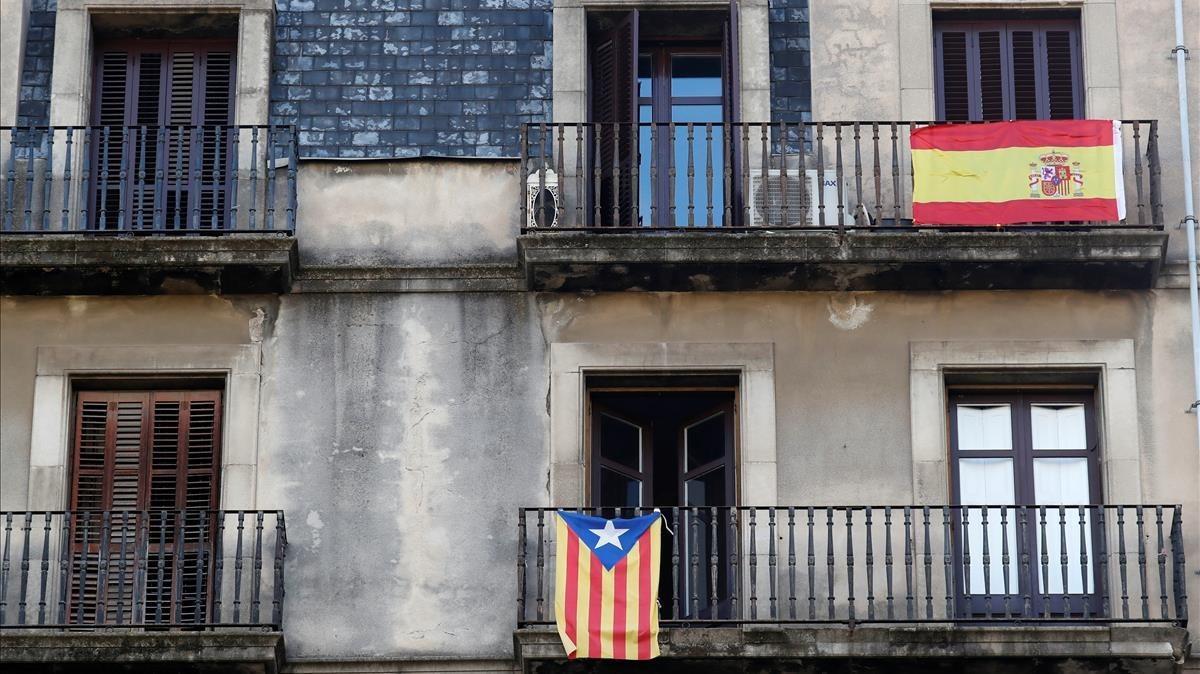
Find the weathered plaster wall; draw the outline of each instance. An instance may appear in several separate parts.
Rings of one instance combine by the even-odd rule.
[[[212,297],[4,299],[1,321],[3,508],[23,508],[34,347],[41,345],[247,343],[256,309],[262,308],[263,369],[257,505],[286,510],[289,526],[287,640],[290,658],[504,658],[511,648],[515,508],[548,501],[547,344],[554,342],[765,342],[774,343],[779,501],[798,503],[910,502],[913,497],[909,396],[909,344],[921,340],[1132,339],[1136,346],[1139,417],[1110,422],[1140,425],[1142,501],[1182,503],[1187,513],[1200,512],[1195,476],[1200,474],[1188,404],[1186,293],[1173,290],[1147,293],[1015,292],[528,295],[513,293],[288,295],[274,303],[258,298],[229,301]],[[1200,560],[1200,525],[1186,515],[1188,555]],[[1200,610],[1200,592],[1192,591],[1193,610]]]
[[[298,242],[302,266],[342,265],[356,267],[428,266],[488,263],[515,264],[520,202],[517,188],[516,161],[492,160],[455,161],[434,159],[385,162],[316,162],[302,164],[298,179],[299,211],[304,214],[299,228]]]
[[[258,323],[257,309],[265,316],[275,314],[274,297],[248,297],[182,296],[146,298],[40,298],[7,296],[0,298],[0,477],[0,509],[24,510],[28,499],[29,449],[33,423],[33,393],[37,347],[54,345],[101,346],[243,344],[251,342],[252,323]]]
[[[285,297],[274,335],[264,343],[266,366],[262,457],[267,468],[259,500],[285,508],[289,519],[288,590],[286,617],[289,658],[447,657],[488,658],[510,654],[514,609],[515,514],[517,507],[546,501],[546,365],[536,306],[526,295],[429,295]]]

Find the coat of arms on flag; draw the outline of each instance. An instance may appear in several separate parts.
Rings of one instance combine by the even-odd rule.
[[[910,134],[914,177],[913,218],[916,224],[947,225],[984,225],[1084,221],[1117,222],[1125,217],[1125,209],[1121,125],[1115,120],[1030,120],[967,124],[941,124],[917,128]]]
[[[659,630],[657,598],[658,594],[662,520],[659,513],[627,519],[609,519],[559,511],[556,526],[555,621],[568,658],[592,658],[644,660],[659,656],[658,635]]]

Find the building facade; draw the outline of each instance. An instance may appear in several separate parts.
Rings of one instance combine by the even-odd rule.
[[[1200,460],[1193,397],[1182,165],[1171,0],[1009,0],[4,0],[0,7],[0,273],[0,661],[15,668],[236,668],[269,672],[506,672],[611,671],[565,658],[554,627],[555,508],[626,514],[659,507],[666,518],[660,598],[662,671],[1185,671],[1200,667],[1191,652],[1200,606]],[[934,121],[976,122],[1009,119],[1118,119],[1125,215],[1121,221],[934,227],[913,225],[910,132]],[[1200,5],[1184,2],[1185,35],[1200,31]]]

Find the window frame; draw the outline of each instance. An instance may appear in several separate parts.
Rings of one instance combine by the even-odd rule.
[[[1104,505],[1100,470],[1101,460],[1096,417],[1095,390],[1091,388],[1032,388],[1026,387],[1004,388],[982,388],[974,387],[948,387],[947,394],[948,445],[950,458],[950,504],[956,506],[962,505],[959,461],[963,458],[1013,458],[1014,505],[1045,505],[1036,503],[1034,493],[1033,458],[1084,458],[1088,459],[1089,505]],[[957,404],[1009,404],[1012,411],[1012,448],[1008,450],[960,450],[956,410]],[[1034,450],[1032,446],[1031,411],[1032,405],[1044,403],[1083,404],[1085,417],[1085,438],[1088,448],[1081,450]]]
[[[983,32],[999,31],[1001,41],[1001,62],[1002,118],[1006,120],[1016,119],[1015,100],[1015,83],[1013,76],[1012,31],[1017,30],[1030,30],[1034,36],[1036,119],[1050,119],[1050,100],[1049,77],[1045,55],[1045,36],[1047,31],[1066,30],[1069,34],[1071,53],[1071,78],[1074,120],[1086,118],[1083,78],[1083,52],[1081,23],[1078,18],[946,18],[933,19],[933,41],[935,112],[937,120],[946,121],[946,107],[943,48],[943,35],[948,32],[963,32],[966,36],[968,100],[968,121],[984,121],[981,104],[979,34]]]

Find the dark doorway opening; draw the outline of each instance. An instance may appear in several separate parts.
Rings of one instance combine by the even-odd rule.
[[[660,598],[666,616],[687,620],[727,619],[734,610],[730,600],[737,575],[731,562],[737,537],[735,460],[736,450],[736,377],[669,378],[638,382],[616,381],[604,378],[589,381],[588,409],[591,504],[604,517],[626,517],[660,507],[667,525],[663,538]]]

